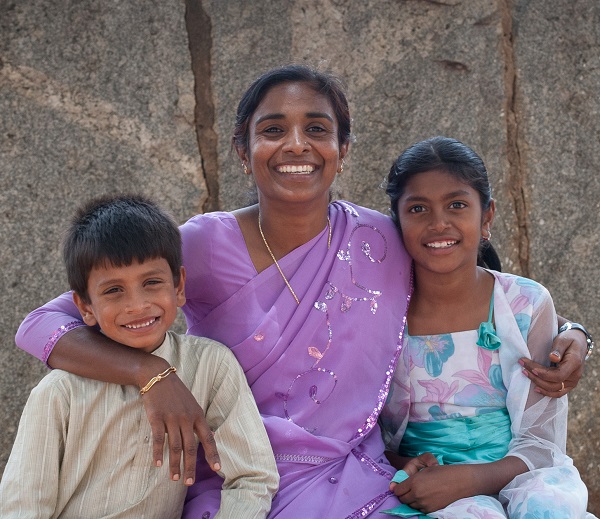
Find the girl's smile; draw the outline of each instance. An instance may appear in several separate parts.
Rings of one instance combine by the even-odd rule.
[[[417,173],[407,181],[405,189],[398,203],[398,215],[406,248],[414,259],[416,269],[423,269],[446,273],[467,265],[473,268],[477,263],[477,256],[484,227],[489,227],[493,217],[493,205],[486,211],[482,210],[480,195],[476,190],[453,175],[441,169]]]

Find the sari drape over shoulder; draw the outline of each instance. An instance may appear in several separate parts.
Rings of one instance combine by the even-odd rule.
[[[387,490],[394,471],[386,459],[377,419],[386,400],[396,361],[399,356],[411,287],[411,261],[390,218],[374,211],[341,201],[330,204],[331,246],[327,247],[327,230],[278,261],[300,301],[298,306],[274,264],[257,275],[234,217],[226,212],[199,216],[182,227],[188,274],[186,286],[188,301],[184,310],[191,334],[212,338],[229,346],[243,367],[269,435],[282,481],[269,518],[325,518],[366,517],[376,510],[397,506],[398,500]],[[214,517],[219,502],[220,480],[208,470],[200,452],[198,482],[189,492],[184,517]]]

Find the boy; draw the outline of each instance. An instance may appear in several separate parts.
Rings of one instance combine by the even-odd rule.
[[[204,410],[218,446],[224,480],[219,518],[266,517],[279,480],[270,444],[243,371],[228,348],[210,339],[178,335],[168,331],[176,317],[177,308],[185,303],[184,289],[185,275],[181,257],[181,239],[176,223],[153,203],[139,196],[120,196],[93,200],[79,210],[66,235],[63,252],[74,301],[87,325],[98,326],[106,336],[129,347],[142,349],[165,358],[173,366],[153,379],[142,389],[86,379],[58,370],[49,373],[32,392],[23,412],[14,446],[0,485],[0,516],[4,518],[46,517],[180,518],[187,488],[183,483],[169,481],[169,465],[154,468],[150,427],[139,396],[174,371],[190,389]]]

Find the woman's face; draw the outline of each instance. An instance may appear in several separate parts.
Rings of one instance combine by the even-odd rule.
[[[256,109],[249,122],[248,150],[237,150],[242,160],[254,176],[261,202],[307,203],[320,200],[329,201],[329,190],[341,162],[347,151],[347,144],[340,146],[338,139],[338,125],[332,105],[326,96],[318,93],[307,82],[287,82],[271,88]]]

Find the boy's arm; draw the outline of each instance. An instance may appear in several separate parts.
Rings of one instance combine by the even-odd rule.
[[[219,451],[222,467],[220,474],[224,479],[221,495],[221,505],[216,519],[235,519],[242,517],[250,519],[266,517],[271,507],[271,500],[278,488],[279,478],[275,461],[267,434],[246,379],[244,372],[229,349],[223,347],[224,353],[218,368],[213,398],[207,408],[207,418],[210,425],[215,427],[215,438],[219,446]]]
[[[33,389],[22,414],[16,438],[0,484],[0,517],[21,518],[50,518],[55,514],[58,498],[59,473],[64,450],[64,442],[68,420],[68,403],[62,393],[55,386],[43,381]]]

